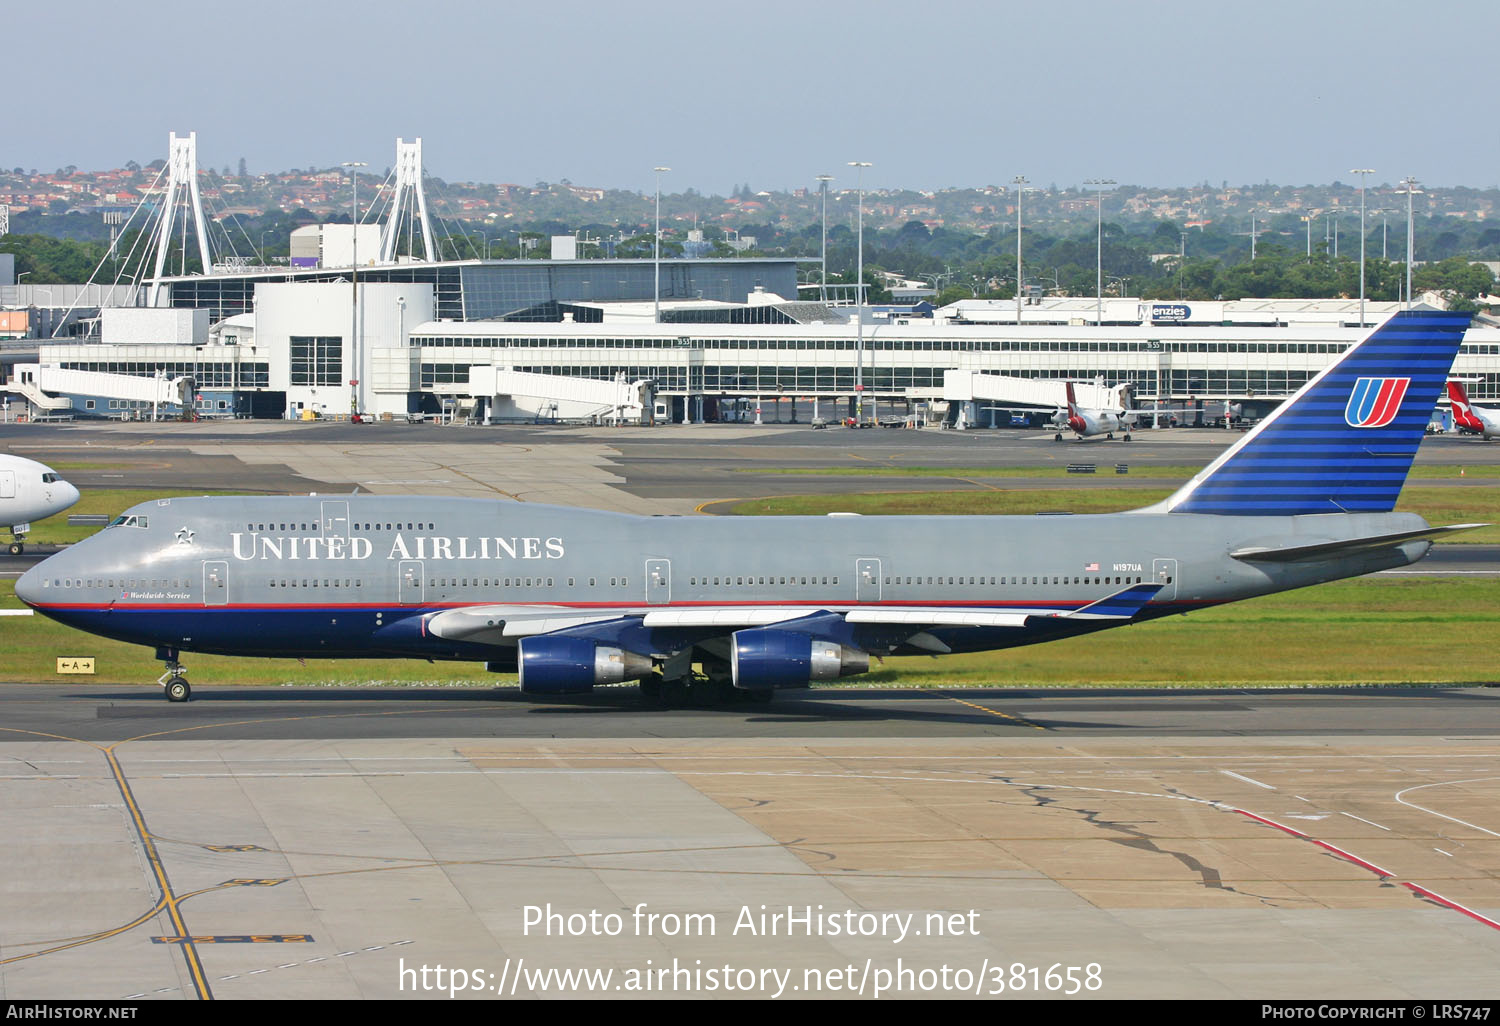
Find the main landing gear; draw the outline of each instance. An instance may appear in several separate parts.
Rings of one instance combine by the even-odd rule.
[[[163,686],[165,697],[170,702],[188,702],[191,696],[191,688],[186,676],[187,668],[178,662],[176,650],[158,649],[158,657],[165,663],[165,671],[159,679],[158,683]]]
[[[690,671],[684,675],[668,679],[660,672],[654,673],[640,681],[642,705],[648,708],[664,709],[681,708],[718,708],[742,704],[763,705],[772,702],[774,691],[770,689],[752,691],[736,688],[732,685],[727,662],[721,665],[716,661],[708,661],[702,666],[706,672],[700,673]]]

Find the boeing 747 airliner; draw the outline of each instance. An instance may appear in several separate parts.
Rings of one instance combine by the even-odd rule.
[[[645,517],[502,501],[364,495],[163,499],[134,506],[98,534],[29,570],[16,593],[39,612],[82,630],[156,648],[168,699],[190,697],[180,654],[194,651],[268,657],[387,657],[480,661],[493,671],[519,673],[522,691],[545,696],[640,679],[645,695],[674,703],[693,691],[767,699],[776,690],[863,673],[874,656],[981,651],[1049,641],[1413,563],[1447,530],[1393,509],[1468,322],[1467,314],[1401,312],[1347,352],[1169,498],[1148,508],[1108,515],[723,518]]]

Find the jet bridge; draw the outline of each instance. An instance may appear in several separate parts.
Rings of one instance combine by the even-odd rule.
[[[474,366],[469,369],[469,395],[486,401],[486,422],[523,419],[617,422],[632,421],[639,423],[651,413],[654,396],[650,381],[630,381],[621,373],[611,380],[517,371],[493,366]]]
[[[148,404],[154,408],[165,406],[185,407],[190,403],[192,380],[184,377],[147,376],[69,369],[53,364],[16,364],[4,390],[24,398],[39,414],[69,411],[75,414],[106,416],[110,407],[87,407],[89,400],[122,400],[137,404]]]
[[[943,400],[959,404],[958,426],[965,426],[977,422],[976,403],[1012,407],[1030,407],[1039,410],[1055,410],[1064,408],[1067,404],[1065,379],[1024,378],[960,369],[949,369],[944,372]],[[1089,409],[1120,410],[1129,408],[1129,395],[1133,387],[1129,382],[1106,387],[1101,380],[1092,383],[1074,382],[1075,400],[1078,406]]]

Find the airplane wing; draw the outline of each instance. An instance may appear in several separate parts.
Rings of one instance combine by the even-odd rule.
[[[714,606],[661,609],[652,607],[580,613],[567,607],[487,605],[445,610],[425,619],[424,632],[440,638],[484,644],[515,645],[520,638],[563,631],[575,634],[591,632],[591,627],[610,632],[625,623],[653,630],[689,629],[697,636],[727,634],[740,629],[791,623],[828,614],[852,625],[884,625],[897,628],[909,627],[913,634],[937,627],[1023,628],[1037,620],[1127,620],[1133,618],[1161,588],[1159,584],[1132,585],[1081,608],[1065,610],[1049,607],[962,607],[835,605],[810,611],[807,607],[765,606]]]

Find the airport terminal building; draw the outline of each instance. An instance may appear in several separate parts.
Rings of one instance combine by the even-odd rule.
[[[1015,301],[965,301],[936,311],[872,307],[859,325],[851,308],[796,301],[796,262],[790,259],[662,260],[660,309],[652,300],[656,269],[650,260],[480,261],[375,266],[359,269],[357,305],[348,268],[211,275],[170,279],[167,307],[103,310],[96,341],[71,340],[39,346],[35,357],[44,367],[193,379],[200,415],[273,417],[462,413],[483,419],[539,417],[549,404],[491,394],[497,369],[580,380],[649,382],[657,420],[716,420],[731,400],[818,399],[840,412],[861,393],[886,408],[941,400],[945,372],[954,369],[1019,377],[1130,382],[1139,405],[1238,402],[1247,416],[1259,416],[1300,387],[1363,335],[1357,300],[1260,300],[1164,303],[1131,299],[1051,298],[1024,304],[1018,323]],[[1476,321],[1453,368],[1478,402],[1500,398],[1500,328]],[[123,404],[74,395],[74,416],[117,416]],[[1365,324],[1376,325],[1398,309],[1396,303],[1366,303]]]

